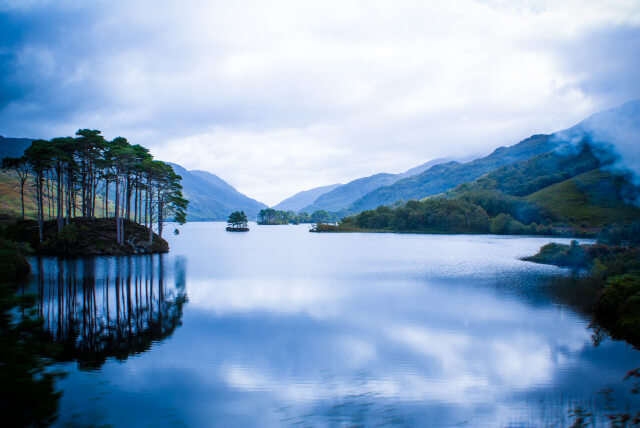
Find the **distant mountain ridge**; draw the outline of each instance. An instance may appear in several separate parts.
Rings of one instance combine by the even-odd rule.
[[[34,140],[29,138],[9,138],[0,136],[0,160],[6,157],[20,157],[24,152],[31,144]]]
[[[277,210],[300,212],[305,207],[314,203],[316,199],[322,195],[342,186],[341,182],[333,185],[322,186],[299,192],[272,207]]]
[[[593,136],[595,130],[600,129],[600,138],[618,137],[627,138],[640,135],[640,100],[634,100],[614,108],[595,113],[573,127],[547,135],[543,134],[534,135],[511,147],[499,147],[488,156],[464,163],[453,162],[436,165],[419,174],[373,190],[340,211],[341,216],[356,213],[383,205],[390,205],[400,200],[419,199],[445,192],[463,183],[471,181],[498,168],[515,162],[522,161],[558,148],[569,143],[573,144],[581,138]],[[637,150],[635,141],[627,142],[627,152]],[[598,144],[594,144],[594,149],[598,149]],[[609,147],[602,147],[604,151]]]
[[[490,155],[467,163],[451,162],[436,165],[417,175],[399,180],[389,185],[377,188],[364,195],[350,205],[342,208],[341,214],[351,214],[382,205],[390,205],[399,200],[419,199],[444,192],[460,184],[471,181],[493,170],[505,165],[522,160],[553,150],[559,144],[551,140],[550,135],[534,135],[511,147],[500,147],[494,150]]]
[[[360,178],[338,187],[321,195],[314,201],[300,210],[311,213],[317,210],[324,210],[332,212],[337,212],[355,201],[366,194],[380,187],[389,185],[399,180],[419,173],[433,166],[447,161],[449,158],[440,158],[432,160],[410,169],[403,173],[398,174],[380,173],[365,177]]]
[[[246,196],[217,176],[207,171],[197,170],[190,171],[179,165],[169,162],[173,167],[175,172],[181,176],[184,196],[190,201],[187,213],[187,221],[207,221],[226,220],[232,211],[244,211],[250,219],[256,218],[259,211],[267,206],[260,202]]]
[[[368,177],[365,177],[354,180],[318,197],[313,203],[303,208],[302,211],[310,213],[319,210],[324,210],[334,212],[338,211],[363,195],[379,187],[391,184],[399,179],[395,174],[379,173]]]

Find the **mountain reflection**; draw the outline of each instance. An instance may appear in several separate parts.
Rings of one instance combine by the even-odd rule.
[[[54,258],[38,258],[34,260],[35,276],[29,291],[37,294],[37,312],[42,319],[45,333],[61,347],[60,361],[77,361],[79,368],[89,370],[100,368],[109,356],[123,361],[131,355],[148,351],[152,345],[169,337],[181,323],[183,306],[186,301],[185,282],[185,265],[183,259],[177,259],[172,267],[168,266],[164,255],[105,258],[90,258],[65,260]],[[172,270],[171,282],[166,272]]]

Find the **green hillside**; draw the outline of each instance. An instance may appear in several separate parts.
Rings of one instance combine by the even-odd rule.
[[[627,138],[640,132],[640,101],[633,101],[616,108],[596,113],[571,128],[548,135],[535,135],[513,146],[498,148],[488,156],[465,163],[450,162],[433,166],[420,174],[397,181],[391,184],[374,189],[340,211],[343,216],[384,205],[390,205],[400,201],[419,199],[446,192],[461,184],[470,182],[498,168],[543,154],[569,143],[569,147],[582,140],[598,140],[595,149],[601,153],[608,150],[609,138],[623,137]],[[548,177],[533,177],[537,182],[532,183],[532,187],[551,184],[545,180],[549,179],[553,182],[559,181],[564,177],[552,177],[550,173]],[[520,192],[529,191],[525,183],[519,181]]]
[[[591,146],[584,144],[569,151],[545,153],[526,160],[501,167],[471,182],[462,184],[445,193],[392,206],[383,206],[344,218],[337,230],[352,230],[356,229],[432,233],[558,234],[567,235],[595,236],[606,226],[610,228],[619,228],[640,222],[640,209],[628,202],[639,200],[640,191],[630,180],[628,176],[604,171],[611,165],[601,162],[594,154]]]
[[[626,224],[640,219],[640,209],[625,202],[624,197],[628,184],[623,177],[615,176],[608,172],[599,169],[595,169],[566,180],[549,186],[526,197],[526,199],[543,207],[549,212],[555,221],[594,227],[600,227],[608,223],[617,223]]]
[[[626,175],[607,172],[601,169],[610,167],[608,163],[603,164],[594,154],[590,146],[585,144],[581,148],[569,153],[550,152],[497,169],[469,183],[465,183],[446,193],[444,197],[451,199],[460,199],[479,205],[492,217],[504,213],[524,225],[533,223],[561,225],[579,229],[597,229],[606,224],[627,224],[640,218],[640,210],[628,202],[637,199],[637,189]]]
[[[14,173],[0,169],[0,215],[9,216],[14,217],[20,215],[21,211],[20,185],[19,180]],[[33,188],[31,179],[25,185],[25,216],[31,218],[35,218],[36,206],[35,190]]]

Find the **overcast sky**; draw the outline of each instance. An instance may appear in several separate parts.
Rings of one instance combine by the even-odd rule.
[[[215,173],[245,194],[271,205],[298,191],[382,172],[400,172],[439,156],[485,155],[499,145],[511,145],[534,133],[548,133],[571,126],[592,113],[640,97],[640,2],[636,0],[588,1],[404,1],[329,1],[63,1],[0,1],[0,136],[43,138],[71,135],[79,128],[100,129],[108,139],[121,136],[150,148],[156,158]]]

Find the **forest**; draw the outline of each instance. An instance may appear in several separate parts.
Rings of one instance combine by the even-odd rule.
[[[344,218],[340,223],[340,227],[349,228],[403,231],[413,231],[427,233],[488,233],[490,229],[490,220],[484,209],[472,203],[464,201],[444,199],[427,199],[423,201],[412,200],[401,206],[395,207],[381,206],[373,210],[367,210],[355,215]]]
[[[55,223],[57,234],[64,234],[63,229],[77,219],[115,219],[115,240],[120,246],[125,244],[125,221],[141,224],[148,229],[148,240],[152,242],[154,225],[161,238],[165,223],[172,221],[182,225],[185,221],[188,202],[182,194],[181,177],[175,173],[171,165],[154,159],[144,146],[130,144],[123,136],[107,141],[99,130],[79,129],[75,137],[61,137],[48,140],[34,140],[21,157],[7,157],[2,160],[2,168],[13,171],[20,186],[22,220],[25,220],[24,202],[26,186],[34,187],[36,196],[36,219],[38,226],[38,241],[44,241],[45,220]]]

